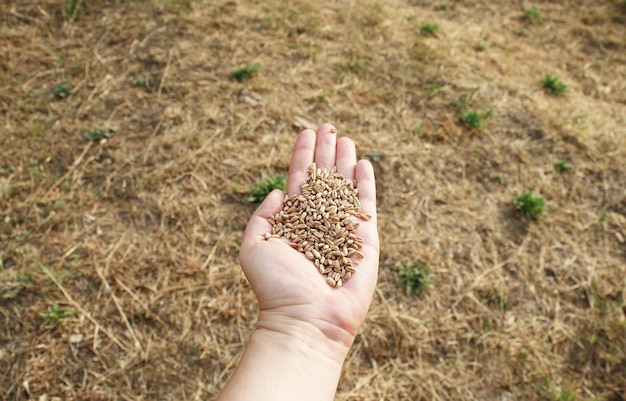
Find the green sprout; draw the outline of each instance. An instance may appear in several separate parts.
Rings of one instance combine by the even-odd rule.
[[[420,27],[420,32],[422,36],[435,36],[439,28],[437,24],[430,23],[426,23]]]
[[[99,126],[94,128],[90,131],[83,134],[86,140],[96,142],[105,139],[109,138],[111,133],[116,131],[118,129],[115,127],[103,127]]]
[[[408,263],[402,268],[398,270],[399,280],[400,285],[404,287],[407,295],[416,294],[414,295],[419,295],[423,289],[432,288],[434,285],[434,275],[426,261],[420,261],[419,263],[415,264]]]
[[[472,129],[479,129],[483,127],[483,124],[482,120],[492,114],[493,111],[489,110],[483,113],[475,111],[464,111],[460,113],[459,118],[462,123],[468,127]]]
[[[563,93],[568,89],[568,85],[562,82],[559,78],[552,74],[548,73],[542,77],[541,84],[546,91],[550,93],[555,95],[559,95]]]
[[[44,317],[47,323],[51,325],[55,325],[57,323],[61,320],[65,318],[74,316],[78,312],[74,308],[62,306],[61,307],[56,304],[51,305],[44,313]]]
[[[572,166],[567,159],[563,158],[565,159],[561,159],[555,164],[555,168],[560,172],[563,172],[572,169]]]
[[[231,73],[231,78],[237,81],[241,82],[250,79],[260,71],[261,67],[258,63],[250,63],[242,67],[238,68]]]
[[[70,0],[65,2],[64,10],[65,10],[66,15],[71,17],[75,15],[76,14],[81,13],[84,11],[83,0]]]
[[[244,201],[252,203],[260,204],[267,196],[271,192],[275,189],[279,189],[284,192],[286,192],[286,178],[284,174],[275,174],[277,175],[269,176],[265,177],[259,180],[253,185],[252,190],[250,195],[244,197]]]
[[[144,87],[147,85],[148,81],[143,75],[140,74],[136,76],[136,78],[132,81],[133,86]]]
[[[531,24],[541,25],[543,21],[543,18],[540,12],[537,8],[533,7],[532,8],[526,9],[527,8],[522,8],[523,14],[523,19],[527,22]]]
[[[545,210],[546,205],[546,201],[544,197],[540,195],[535,195],[529,190],[525,189],[522,194],[517,195],[514,200],[514,206],[527,220],[533,219],[537,220],[540,219]]]
[[[66,82],[62,82],[56,85],[55,85],[52,91],[53,95],[58,99],[63,99],[67,97],[72,93],[72,89],[70,85]]]

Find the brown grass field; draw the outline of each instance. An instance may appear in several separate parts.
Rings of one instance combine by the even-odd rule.
[[[299,130],[329,121],[357,143],[358,152],[375,163],[382,251],[379,280],[371,308],[345,364],[336,400],[588,400],[625,401],[626,393],[626,3],[622,0],[491,1],[361,0],[341,1],[145,0],[0,0],[0,400],[202,400],[214,398],[232,371],[256,319],[257,304],[237,261],[238,246],[254,205],[243,200],[258,179],[287,171],[291,147]],[[400,267],[425,261],[434,273],[434,285],[418,295],[407,295],[397,278]],[[515,210],[512,200],[526,188],[547,199],[546,213],[538,220],[527,220]],[[540,81],[549,72],[569,86],[562,95],[547,93]],[[254,62],[262,67],[250,80],[232,80],[233,70]],[[481,128],[470,128],[459,116],[472,111],[485,114]],[[562,159],[572,168],[557,168]]]

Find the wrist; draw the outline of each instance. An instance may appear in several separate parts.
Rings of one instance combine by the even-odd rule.
[[[295,318],[280,312],[274,311],[262,310],[259,315],[254,334],[262,336],[270,343],[289,351],[313,357],[317,356],[329,359],[342,365],[354,340],[354,335],[347,331],[331,323],[319,320],[310,322]]]
[[[251,336],[237,368],[220,395],[218,401],[253,399],[259,401],[290,401],[294,400],[327,401],[334,399],[335,394],[347,350],[347,346],[336,343],[321,341],[317,336],[301,335],[306,325],[294,324],[284,324],[278,319],[261,319]]]

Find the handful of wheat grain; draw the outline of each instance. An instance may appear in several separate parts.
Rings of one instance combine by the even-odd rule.
[[[284,237],[291,240],[290,246],[302,253],[309,259],[313,261],[320,274],[327,275],[327,283],[333,287],[341,287],[355,272],[356,263],[350,257],[364,258],[360,250],[364,239],[354,234],[360,223],[352,221],[354,216],[368,221],[372,216],[362,214],[355,180],[350,180],[337,173],[335,167],[331,170],[319,169],[314,162],[308,169],[308,180],[301,183],[301,194],[292,196],[285,195],[283,210],[268,219],[272,226],[271,234],[266,234],[266,239]]]

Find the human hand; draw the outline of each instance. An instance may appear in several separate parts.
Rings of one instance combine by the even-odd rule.
[[[331,351],[347,352],[369,308],[377,279],[379,256],[379,241],[377,228],[375,182],[373,168],[367,160],[357,162],[355,144],[348,138],[338,138],[331,124],[323,124],[317,131],[305,130],[299,135],[293,150],[287,185],[287,194],[292,195],[300,193],[300,182],[307,180],[307,170],[314,161],[319,168],[330,169],[336,165],[338,173],[349,179],[356,179],[359,191],[359,199],[363,213],[371,215],[371,219],[367,221],[360,220],[356,232],[364,241],[362,252],[365,258],[357,260],[356,273],[340,288],[334,288],[328,285],[311,260],[289,246],[289,241],[284,238],[264,239],[264,234],[272,231],[268,218],[282,210],[284,194],[278,189],[269,194],[250,219],[243,237],[240,253],[240,261],[244,272],[259,301],[260,312],[257,328],[280,332],[297,338],[312,345],[327,344]]]

